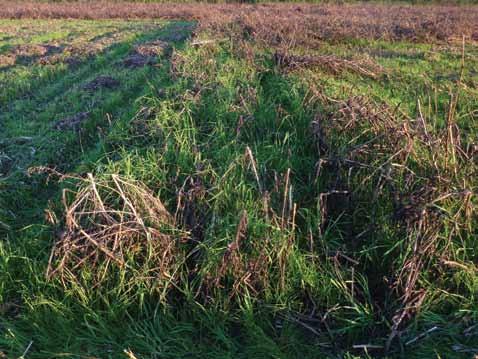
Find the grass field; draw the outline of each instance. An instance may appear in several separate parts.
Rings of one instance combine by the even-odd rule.
[[[0,358],[433,358],[472,358],[478,354],[478,260],[476,196],[478,176],[478,8],[473,6],[319,5],[293,4],[269,5],[117,4],[11,3],[0,8],[0,146]]]

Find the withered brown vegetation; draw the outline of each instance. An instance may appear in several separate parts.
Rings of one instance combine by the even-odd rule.
[[[435,40],[446,41],[462,34],[471,39],[478,41],[478,7],[468,6],[418,6],[363,4],[346,5],[282,4],[265,4],[257,5],[235,4],[169,4],[114,2],[79,2],[72,5],[66,2],[54,3],[18,2],[0,1],[0,17],[13,19],[28,18],[38,18],[57,19],[61,18],[88,19],[135,19],[146,18],[179,19],[198,21],[201,26],[216,30],[229,30],[233,27],[240,27],[245,36],[260,38],[271,43],[278,43],[292,41],[297,44],[318,45],[319,41],[325,39],[329,41],[347,38],[366,38],[396,40],[429,41]]]
[[[64,181],[62,202],[45,210],[47,221],[54,226],[49,260],[45,257],[46,276],[51,285],[61,284],[69,291],[94,289],[88,295],[105,294],[105,303],[119,313],[118,292],[125,298],[125,312],[145,299],[180,311],[184,308],[219,309],[232,318],[242,311],[244,303],[274,316],[269,325],[279,331],[290,322],[298,326],[305,343],[309,339],[335,357],[347,350],[397,355],[438,328],[442,336],[461,330],[464,336],[478,326],[475,298],[476,250],[478,147],[476,140],[475,53],[478,39],[478,7],[381,5],[377,4],[334,5],[284,4],[244,5],[113,3],[22,3],[0,7],[0,18],[74,18],[183,19],[194,23],[175,23],[162,34],[131,45],[112,65],[119,71],[161,70],[168,81],[157,80],[142,101],[133,119],[116,119],[104,144],[112,154],[110,164],[99,162],[95,170],[65,176],[51,168],[30,168],[28,174],[52,174]],[[17,46],[7,50],[14,56],[49,59],[62,50],[66,59],[94,56],[111,41],[107,40],[88,51],[87,47]],[[78,136],[92,130],[95,110],[62,116],[51,128]],[[126,78],[113,71],[114,77],[90,74],[80,82],[83,93],[129,87]],[[10,172],[15,162],[0,155],[0,174]],[[184,50],[177,44],[190,36],[194,39]],[[392,57],[410,60],[391,64]],[[384,48],[382,41],[359,41],[384,39],[391,48]],[[64,214],[57,220],[55,209]]]
[[[290,55],[286,53],[277,51],[274,55],[274,63],[287,71],[301,68],[312,67],[318,67],[328,71],[334,74],[337,74],[345,70],[353,72],[372,78],[377,78],[383,71],[380,66],[372,62],[370,59],[357,61],[353,61],[332,55],[310,56],[312,55]]]
[[[340,197],[352,193],[355,201],[370,198],[369,186],[373,186],[372,203],[389,200],[392,205],[394,219],[412,249],[406,255],[403,267],[395,274],[390,288],[400,299],[401,304],[392,318],[392,327],[386,344],[387,349],[406,322],[419,311],[428,292],[418,284],[419,274],[433,263],[441,263],[433,268],[441,277],[454,262],[448,259],[454,257],[450,250],[452,236],[462,236],[472,225],[472,215],[476,210],[472,200],[471,183],[464,179],[474,178],[473,143],[468,143],[456,124],[453,112],[449,114],[446,128],[434,134],[427,131],[427,120],[421,113],[417,119],[412,119],[385,104],[378,104],[364,97],[356,96],[343,101],[333,101],[333,112],[324,116],[317,116],[310,126],[321,158],[318,165],[317,176],[331,171],[333,175],[329,185],[329,191],[323,194],[321,212],[324,224],[335,209],[334,205]],[[348,138],[351,134],[364,133],[371,131],[371,139],[362,144],[358,136],[349,141],[346,149],[338,150],[328,142],[341,137]],[[455,203],[453,214],[448,218],[439,207],[432,207],[431,203]],[[361,233],[366,234],[378,230],[379,223],[366,223]],[[451,233],[445,239],[441,237],[445,227],[450,224],[454,225]],[[352,189],[348,185],[353,177],[361,183],[360,187]],[[349,198],[345,208],[340,209],[345,213],[354,211]],[[409,166],[410,162],[421,163],[414,171]],[[401,190],[398,178],[406,180]],[[452,97],[450,107],[455,106],[456,97]],[[380,180],[372,184],[378,174]]]
[[[139,268],[129,268],[135,275],[158,285],[158,280],[168,281],[172,279],[175,264],[179,261],[176,241],[173,241],[182,233],[172,229],[173,219],[161,202],[148,189],[141,185],[114,175],[107,179],[99,180],[90,175],[84,181],[85,185],[83,189],[73,193],[65,191],[63,197],[64,206],[67,214],[65,230],[61,234],[53,249],[47,274],[49,276],[59,275],[63,282],[74,280],[76,274],[82,267],[89,267],[96,279],[98,286],[109,272],[108,268],[112,266],[124,267],[128,256],[133,256]],[[57,265],[52,266],[53,260]]]
[[[82,86],[82,90],[83,89],[87,91],[97,91],[97,90],[102,88],[111,89],[117,88],[120,84],[120,82],[114,78],[109,76],[107,76],[101,75],[103,76],[99,76],[93,80]]]

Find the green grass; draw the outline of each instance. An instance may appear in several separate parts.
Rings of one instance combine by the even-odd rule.
[[[355,59],[365,53],[385,70],[376,80],[348,71],[337,73],[314,67],[286,73],[272,63],[272,50],[255,44],[227,42],[195,47],[176,41],[173,57],[163,56],[158,65],[130,70],[118,65],[134,45],[178,31],[176,23],[57,21],[1,21],[0,26],[13,28],[14,37],[0,40],[2,55],[18,44],[90,40],[115,31],[121,35],[107,47],[71,68],[62,62],[54,65],[19,64],[1,71],[0,155],[8,156],[15,163],[0,181],[0,353],[17,358],[32,344],[25,358],[93,357],[106,358],[135,358],[276,358],[373,357],[383,354],[396,314],[403,306],[401,290],[390,288],[414,254],[414,244],[424,251],[414,293],[428,292],[419,310],[404,321],[400,338],[393,341],[387,357],[469,357],[470,353],[457,350],[477,348],[477,335],[463,336],[463,331],[477,322],[477,259],[475,197],[471,197],[472,212],[468,217],[458,194],[465,190],[476,192],[476,157],[466,161],[437,147],[430,151],[417,129],[408,158],[395,157],[394,149],[405,146],[406,135],[395,136],[403,122],[416,129],[419,99],[430,136],[438,142],[450,120],[458,125],[463,149],[473,145],[477,134],[477,46],[466,47],[462,82],[457,84],[463,66],[460,46],[355,41],[324,45],[315,54]],[[51,249],[66,228],[61,190],[84,188],[88,183],[76,178],[59,183],[43,174],[26,174],[28,167],[45,166],[82,176],[91,171],[99,184],[111,182],[111,173],[145,185],[175,217],[174,225],[190,234],[175,242],[176,260],[167,279],[137,275],[142,269],[134,254],[126,258],[128,267],[88,265],[75,271],[76,280],[45,279]],[[395,218],[394,195],[420,196],[423,189],[432,191],[424,206],[436,209],[427,220],[434,237],[432,251],[421,247],[429,233]],[[340,101],[359,95],[372,99],[370,107],[385,103],[395,110],[391,129],[384,121],[371,122],[372,114],[360,114],[345,132]],[[53,130],[52,125],[59,119],[87,110],[92,114],[79,132]],[[120,87],[87,93],[80,86],[100,75],[111,75],[120,81]],[[311,124],[319,118],[328,149],[320,152]],[[119,209],[122,202],[104,187],[106,203]],[[447,123],[450,93],[461,94]],[[373,142],[372,150],[351,155],[351,149]],[[406,343],[436,325],[439,329],[415,342]],[[367,351],[352,346],[361,344],[381,346]],[[345,159],[365,164],[347,169]],[[43,219],[46,207],[57,222]],[[430,183],[438,174],[447,180]],[[347,195],[330,193],[334,190],[347,191]],[[432,197],[452,193],[443,200]],[[255,57],[242,56],[252,49]],[[248,225],[240,224],[245,212]],[[241,236],[237,250],[231,249]],[[40,27],[48,30],[39,37]]]
[[[2,150],[8,156],[12,155],[14,162],[11,182],[15,183],[15,176],[22,176],[29,166],[40,165],[54,166],[60,170],[70,168],[84,160],[90,163],[103,151],[101,143],[102,128],[122,117],[130,118],[135,114],[134,101],[153,87],[158,75],[149,67],[134,69],[123,68],[121,61],[129,52],[134,44],[143,42],[167,33],[167,25],[139,22],[123,23],[116,21],[108,21],[93,23],[82,21],[69,25],[64,21],[53,22],[53,34],[62,33],[65,40],[71,37],[81,36],[77,41],[80,45],[96,49],[93,39],[111,36],[117,30],[118,36],[92,59],[82,53],[76,58],[80,63],[69,66],[63,62],[51,65],[31,64],[21,64],[2,72],[2,82],[5,86],[2,105],[6,110],[2,115]],[[9,219],[2,219],[3,222],[13,221],[20,225],[30,222],[31,210],[43,212],[40,206],[31,206],[28,202],[38,200],[38,188],[33,189],[30,182],[26,184],[24,189],[18,188],[31,179],[22,179],[13,186],[9,186],[13,192],[9,206],[16,213],[24,207],[27,212],[18,217],[25,218],[26,222],[19,222],[17,217]],[[84,111],[89,111],[90,115],[84,131],[78,135],[72,131],[56,131],[51,128],[57,121]],[[83,90],[82,86],[93,80],[100,75],[111,75],[122,84],[117,90],[101,89],[92,93]],[[51,41],[26,35],[25,42],[36,44],[51,44]],[[13,20],[9,26],[15,29],[15,25],[21,29],[25,23]],[[25,190],[32,189],[30,198],[16,195]],[[39,21],[38,26],[52,26],[49,22]],[[24,27],[30,29],[32,25],[26,22]],[[59,47],[64,44],[60,40]],[[22,141],[25,136],[28,140]]]

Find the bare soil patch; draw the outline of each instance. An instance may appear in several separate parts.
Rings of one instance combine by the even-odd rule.
[[[19,45],[14,47],[12,55],[16,57],[17,61],[24,62],[32,62],[40,58],[40,59],[46,57],[59,53],[63,50],[60,46],[47,44],[48,45],[40,44],[25,44],[23,45]]]
[[[57,49],[57,47],[55,46],[46,45],[32,44],[21,44],[23,45],[18,45],[13,48],[13,54],[17,56],[42,56],[47,54],[50,50]]]
[[[39,58],[37,56],[37,63],[44,65],[54,65],[60,63],[65,63],[70,66],[73,67],[79,64],[82,60],[95,57],[99,53],[121,40],[123,35],[121,32],[112,32],[93,38],[82,38],[81,41],[77,41],[74,43],[61,46],[46,45],[48,51],[44,52]]]
[[[3,55],[0,55],[0,67],[11,66],[20,63],[31,63],[37,61],[41,63],[42,59],[47,58],[62,51],[62,49],[60,46],[47,44],[22,44],[20,45],[13,46],[9,52]]]

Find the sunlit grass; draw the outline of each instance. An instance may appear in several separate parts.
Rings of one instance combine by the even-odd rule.
[[[35,66],[22,68],[24,84],[8,93],[10,109],[2,116],[1,148],[16,164],[0,182],[0,301],[0,351],[17,358],[32,343],[27,357],[184,358],[298,358],[399,356],[416,357],[459,357],[458,348],[474,350],[475,336],[462,334],[477,321],[476,240],[476,152],[476,121],[478,101],[473,88],[476,46],[466,47],[463,71],[463,55],[450,48],[434,49],[434,45],[365,40],[344,41],[311,51],[299,46],[286,54],[332,55],[358,62],[362,53],[384,69],[376,78],[367,77],[348,69],[335,73],[319,65],[289,71],[273,63],[274,48],[247,41],[226,40],[194,47],[177,41],[171,57],[161,58],[158,66],[130,70],[118,65],[135,43],[155,38],[168,31],[168,26],[139,34],[137,27],[127,29],[127,36],[71,71],[62,64],[43,80],[35,75]],[[147,229],[141,232],[137,247],[128,247],[120,261],[111,260],[119,251],[89,243],[100,255],[85,257],[83,267],[56,254],[50,257],[53,243],[79,238],[73,228],[98,229],[104,224],[92,213],[82,213],[70,200],[95,197],[94,182],[102,186],[93,211],[98,214],[106,203],[109,211],[148,218],[146,209],[115,187],[111,174],[142,185],[164,205],[171,219],[169,231],[182,233],[175,241],[177,261],[165,270],[169,277],[153,278],[138,270],[135,258],[147,247]],[[94,114],[78,131],[60,132],[52,128],[57,119],[88,109]],[[79,87],[101,73],[116,77],[121,82],[120,88],[87,94]],[[66,178],[60,183],[52,170],[25,171],[31,166],[44,166],[82,178]],[[114,24],[93,22],[91,28],[101,33]],[[87,22],[70,23],[76,31],[91,31]],[[47,268],[62,268],[61,274],[46,278]],[[82,219],[81,226],[64,223],[74,215]],[[407,273],[417,274],[417,281],[407,279]],[[25,143],[17,140],[22,136],[33,137]],[[59,22],[65,32],[71,25]],[[114,29],[128,26],[115,22]],[[419,335],[436,326],[429,335]],[[462,82],[454,77],[463,73]]]

